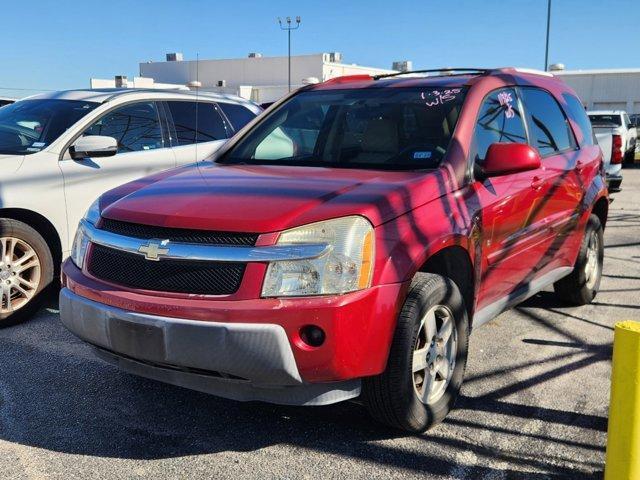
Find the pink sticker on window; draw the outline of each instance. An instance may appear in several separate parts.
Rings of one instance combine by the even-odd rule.
[[[501,106],[505,107],[505,117],[509,119],[513,118],[515,115],[512,104],[513,101],[511,93],[507,92],[500,92],[498,95],[498,99]]]

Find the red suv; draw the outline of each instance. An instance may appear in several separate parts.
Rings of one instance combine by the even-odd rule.
[[[71,258],[63,266],[60,317],[68,329],[95,347],[98,355],[129,372],[233,399],[304,405],[330,404],[359,396],[376,419],[407,431],[423,431],[443,419],[453,405],[463,380],[470,331],[550,284],[561,298],[573,304],[589,303],[598,292],[603,260],[603,233],[609,205],[599,146],[594,144],[589,120],[575,92],[548,73],[507,68],[494,70],[452,70],[445,72],[343,77],[302,88],[276,104],[242,130],[211,161],[169,171],[130,183],[104,194],[81,221]]]

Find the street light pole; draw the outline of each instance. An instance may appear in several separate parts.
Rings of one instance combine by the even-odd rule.
[[[550,29],[551,11],[551,0],[548,0],[547,17],[546,37],[545,58],[545,71],[549,70],[548,69],[548,64],[549,42]]]
[[[288,35],[288,87],[289,93],[291,90],[291,31],[299,28],[301,21],[301,17],[297,16],[295,20],[296,23],[293,27],[291,17],[286,17],[285,21],[287,25],[284,25],[280,17],[278,17],[278,22],[281,30],[286,30]]]

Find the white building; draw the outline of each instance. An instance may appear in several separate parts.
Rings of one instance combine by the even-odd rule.
[[[184,61],[181,54],[167,54],[167,61],[140,63],[140,76],[165,84],[186,85],[192,82],[199,81],[203,90],[236,94],[259,103],[270,102],[277,100],[288,92],[288,56],[265,57],[253,52],[246,58],[230,59],[194,60]],[[291,56],[291,88],[295,89],[309,82],[322,81],[339,76],[358,74],[379,74],[395,72],[393,70],[342,63],[342,56],[339,52]]]
[[[555,70],[552,65],[551,73],[565,81],[569,86],[575,90],[588,110],[625,110],[628,114],[640,113],[640,68],[628,69],[576,70]]]
[[[153,78],[135,77],[130,81],[126,76],[116,76],[112,79],[108,79],[90,78],[90,88],[94,89],[105,88],[144,88],[189,90],[188,86],[183,84],[179,84],[161,83],[155,82]]]

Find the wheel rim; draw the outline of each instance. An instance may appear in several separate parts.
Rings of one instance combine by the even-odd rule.
[[[13,237],[0,237],[0,313],[4,314],[13,312],[24,306],[35,296],[40,280],[41,271],[39,259],[33,247],[21,239]]]
[[[414,391],[423,404],[432,404],[436,402],[443,396],[454,372],[457,350],[457,334],[454,317],[449,308],[444,305],[437,305],[430,308],[421,320],[417,338],[413,353],[412,366],[412,371]]]
[[[586,285],[590,290],[594,288],[599,275],[600,265],[599,259],[600,239],[597,231],[594,230],[589,233],[587,248],[587,256],[584,269]]]

